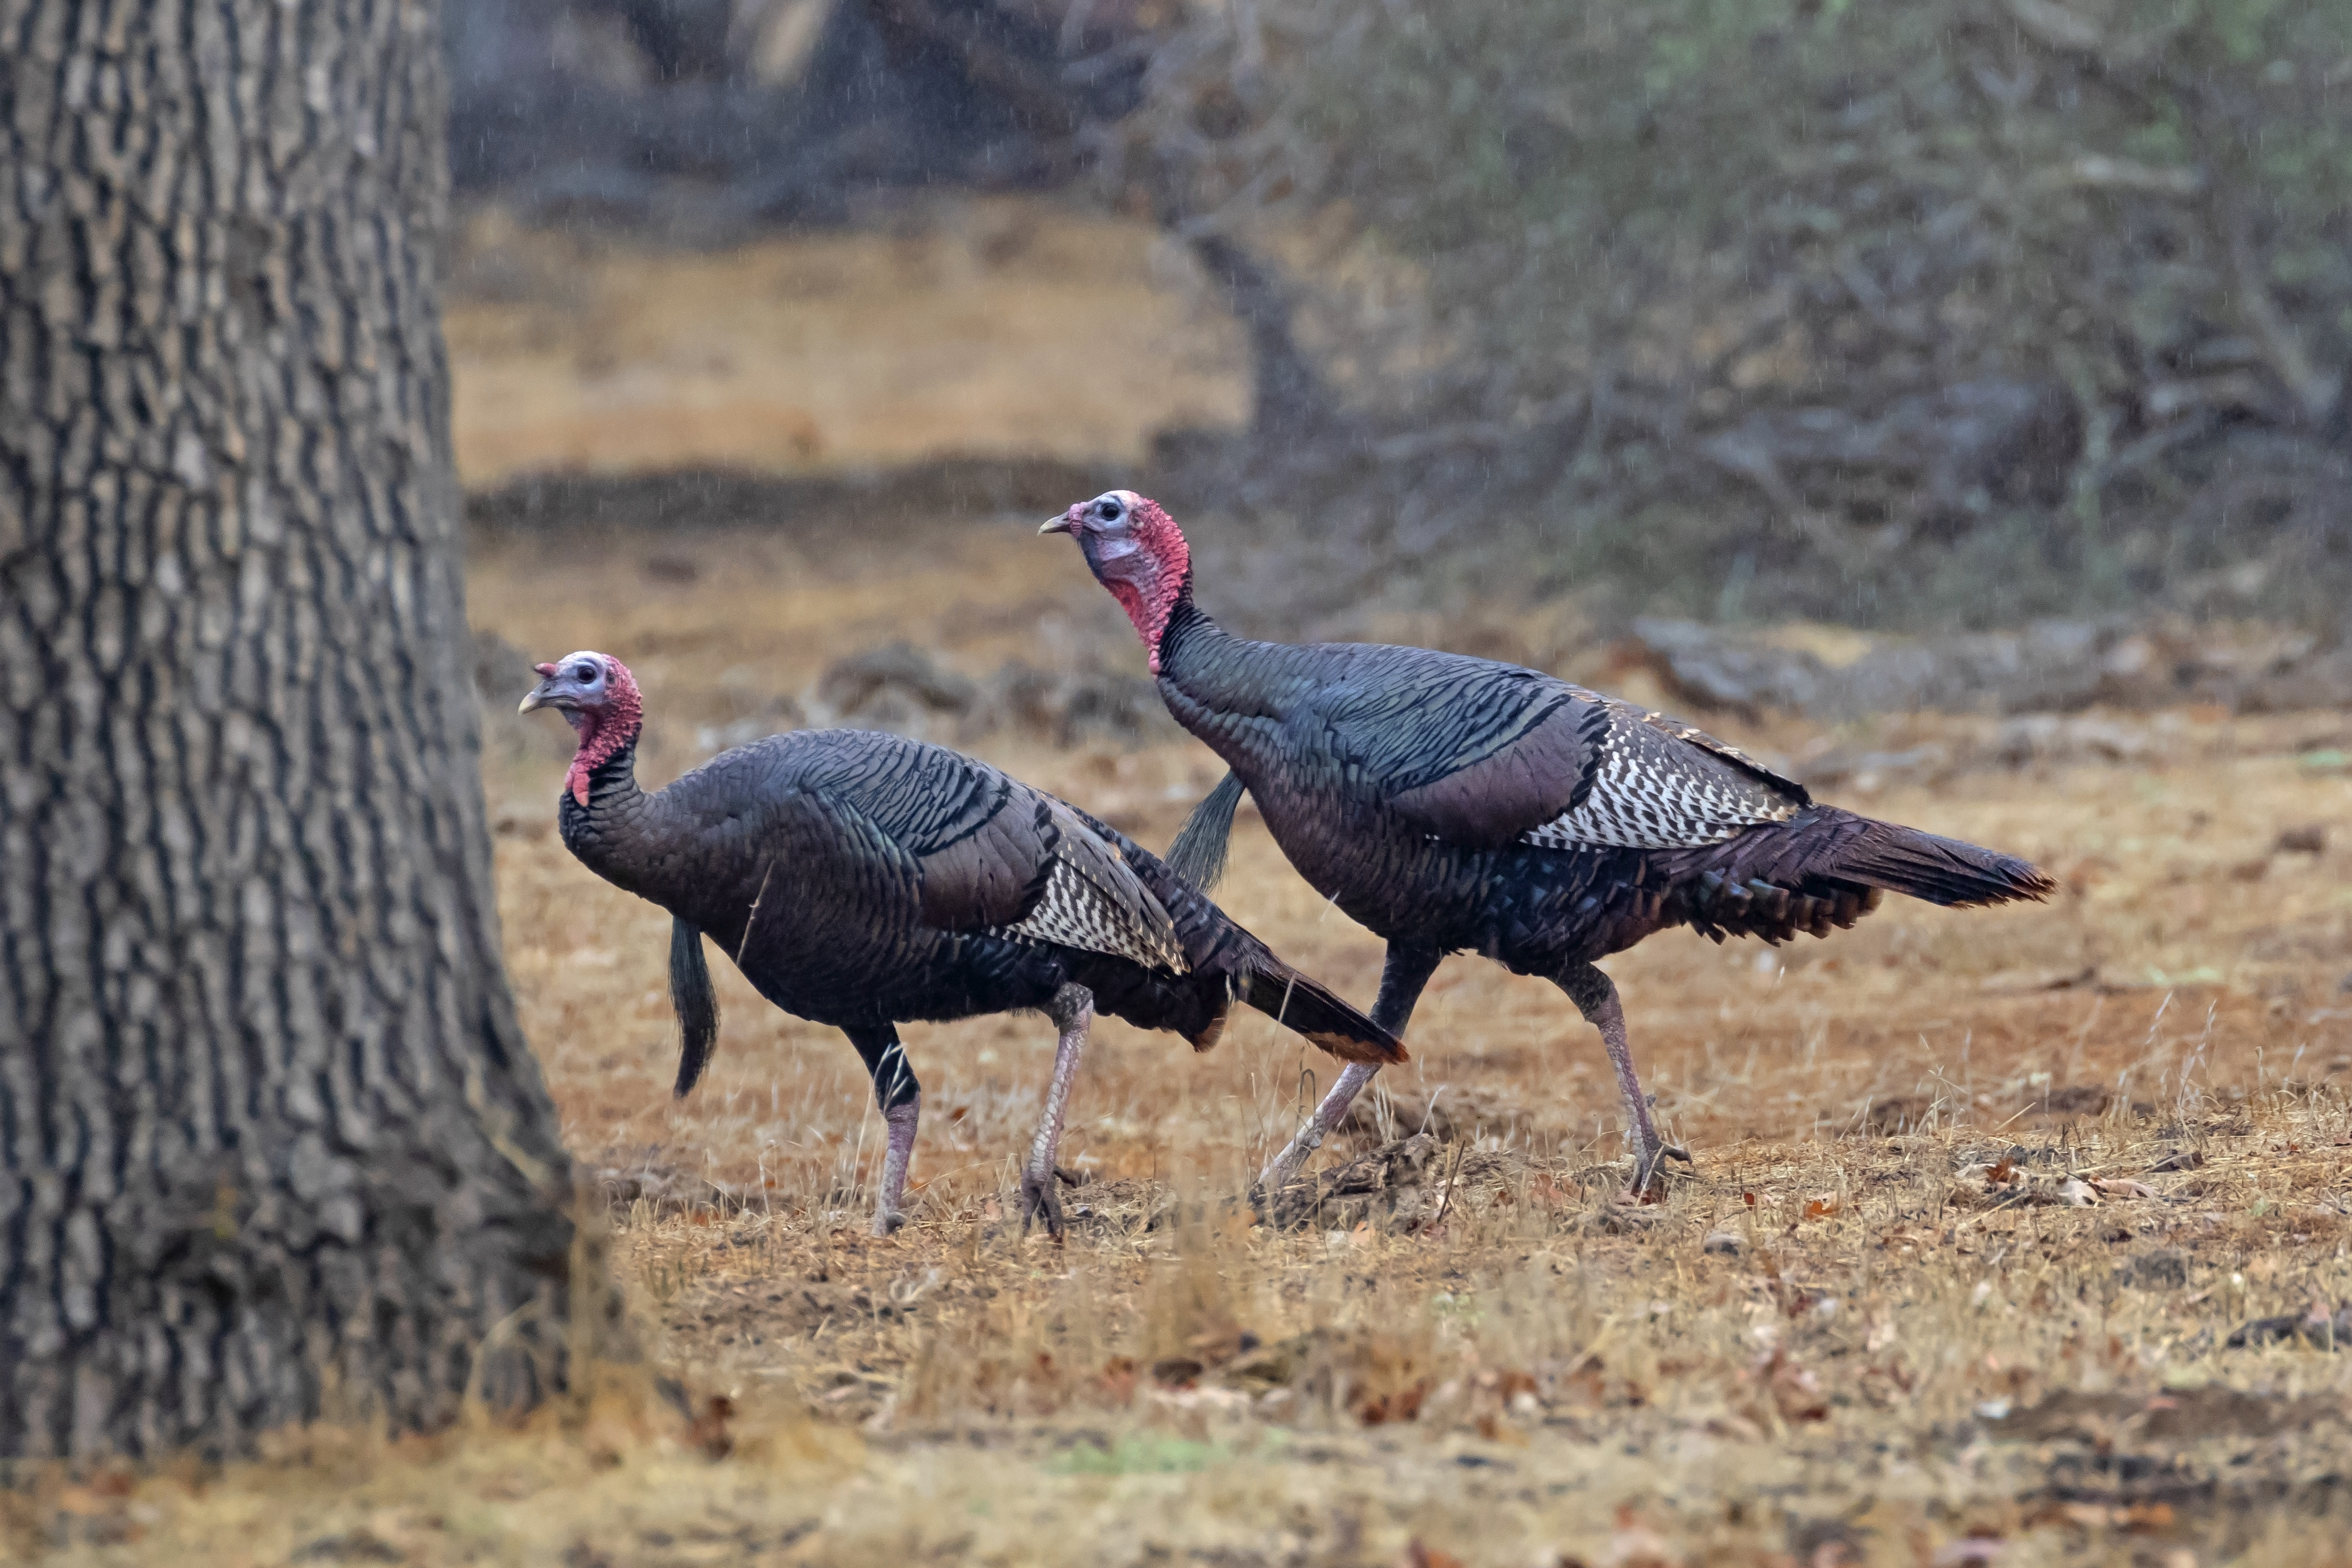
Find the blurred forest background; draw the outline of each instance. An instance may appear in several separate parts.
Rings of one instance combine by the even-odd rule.
[[[1250,522],[1245,614],[1328,614],[1371,599],[1442,609],[1467,595],[1583,596],[1608,620],[1645,609],[1733,624],[1809,619],[1915,630],[2158,614],[2293,623],[2319,649],[2338,642],[2352,561],[2352,4],[2331,0],[1664,0],[1625,5],[1339,0],[484,0],[450,10],[457,186],[478,215],[456,277],[462,456],[478,486],[531,472],[709,466],[807,476],[974,455],[1053,456]],[[857,309],[794,366],[795,394],[730,434],[709,407],[664,421],[643,402],[567,447],[466,440],[467,302],[515,304],[555,273],[568,330],[602,337],[573,373],[625,377],[627,333],[582,304],[576,259],[524,264],[533,235],[632,250],[628,308],[712,313],[752,359],[760,341],[712,259],[781,238],[920,234],[946,227],[1007,293],[980,307],[1005,325],[1009,386],[975,429],[919,406],[935,371],[907,364],[881,378],[916,395],[856,434],[826,428],[861,339],[908,332],[882,269],[841,253]],[[1073,254],[1177,304],[1156,329],[1141,299],[1054,298]],[[1076,351],[1047,371],[1037,343],[1059,336]]]

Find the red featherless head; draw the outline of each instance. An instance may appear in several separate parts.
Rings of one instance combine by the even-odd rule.
[[[567,779],[567,788],[578,803],[587,805],[589,780],[593,772],[636,738],[642,727],[642,696],[630,671],[619,660],[593,651],[581,651],[552,664],[534,665],[541,683],[521,700],[520,712],[528,713],[545,706],[561,710],[577,733],[578,746]]]
[[[1091,570],[1126,611],[1146,646],[1153,673],[1160,671],[1160,645],[1175,609],[1190,585],[1191,570],[1188,542],[1171,517],[1157,502],[1122,488],[1075,505],[1045,524],[1041,532],[1066,532],[1076,538]]]

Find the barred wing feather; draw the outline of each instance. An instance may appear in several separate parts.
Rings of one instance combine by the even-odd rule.
[[[1024,919],[999,928],[1003,935],[1053,943],[1130,960],[1150,967],[1181,975],[1190,970],[1173,919],[1120,856],[1118,846],[1097,832],[1088,821],[1057,800],[1039,795],[1051,811],[1058,837],[1042,895]]]
[[[1776,776],[1739,752],[1687,726],[1614,702],[1605,702],[1610,722],[1600,738],[1592,789],[1575,807],[1524,834],[1522,841],[1546,848],[1570,850],[1602,847],[1649,849],[1696,848],[1723,842],[1755,826],[1787,821],[1810,802],[1803,788]]]

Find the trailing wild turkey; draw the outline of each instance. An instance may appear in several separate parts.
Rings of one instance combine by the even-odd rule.
[[[1074,506],[1040,530],[1075,534],[1091,569],[1134,621],[1169,710],[1233,769],[1188,821],[1169,862],[1198,885],[1213,886],[1241,791],[1249,791],[1276,842],[1310,884],[1389,943],[1373,1019],[1402,1037],[1414,1002],[1444,955],[1469,950],[1558,984],[1602,1034],[1624,1099],[1636,1189],[1654,1186],[1664,1146],[1635,1074],[1615,988],[1593,962],[1667,926],[1686,925],[1713,938],[1752,934],[1771,942],[1850,925],[1889,890],[1958,907],[2044,897],[2053,883],[2025,861],[1812,802],[1804,789],[1696,729],[1528,669],[1421,648],[1355,644],[1293,645],[1235,639],[1194,605],[1188,543],[1156,502],[1121,489]],[[1264,1179],[1276,1191],[1339,1119],[1375,1068],[1352,1063]]]
[[[542,678],[520,707],[561,709],[580,737],[558,810],[562,841],[591,871],[672,913],[671,988],[685,1035],[676,1093],[690,1090],[709,1057],[719,1021],[699,936],[716,940],[764,998],[783,1010],[844,1030],[869,1069],[889,1134],[874,1227],[878,1235],[895,1229],[921,1099],[895,1025],[1024,1009],[1045,1011],[1060,1033],[1053,1082],[1022,1181],[1024,1215],[1062,1233],[1055,1160],[1067,1093],[1096,1010],[1182,1035],[1200,1051],[1214,1045],[1234,998],[1266,1011],[1343,1060],[1402,1061],[1402,1046],[1331,992],[1287,966],[1150,853],[1093,818],[971,758],[887,734],[828,729],[780,735],[726,752],[656,792],[641,791],[633,774],[643,699],[628,669],[610,655],[584,651],[535,668]]]

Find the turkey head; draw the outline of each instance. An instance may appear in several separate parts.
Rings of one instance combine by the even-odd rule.
[[[620,661],[594,651],[580,651],[554,663],[534,666],[542,680],[521,701],[519,711],[527,714],[547,706],[562,711],[580,739],[566,785],[578,803],[587,804],[589,778],[595,768],[637,737],[642,723],[642,699],[633,675]]]
[[[1091,570],[1125,609],[1147,648],[1154,674],[1160,669],[1160,645],[1176,605],[1189,590],[1191,572],[1188,543],[1173,520],[1157,502],[1123,489],[1107,492],[1090,501],[1076,504],[1041,527],[1040,533],[1068,533],[1076,538]]]

